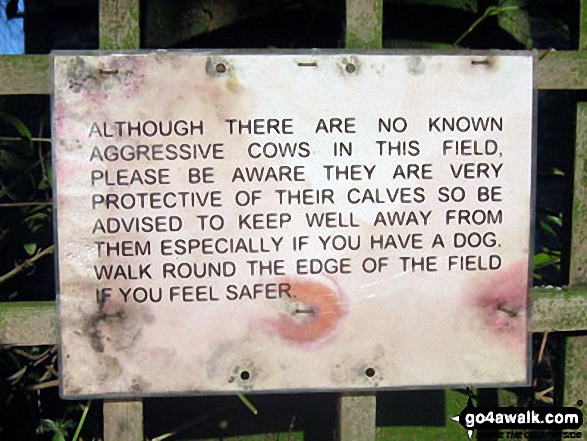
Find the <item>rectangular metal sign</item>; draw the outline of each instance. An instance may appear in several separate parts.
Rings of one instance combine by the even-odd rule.
[[[335,390],[527,383],[527,303],[532,191],[533,56],[528,52],[461,55],[304,53],[155,52],[96,55],[62,54],[55,56],[53,109],[59,288],[62,352],[62,394],[66,397],[299,390]]]

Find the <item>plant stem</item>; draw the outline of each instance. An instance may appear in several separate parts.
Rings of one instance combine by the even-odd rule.
[[[76,431],[73,436],[72,441],[77,441],[78,438],[86,418],[91,404],[91,400],[88,400],[87,404],[84,410],[81,418],[78,424]]]
[[[238,397],[253,414],[257,415],[258,413],[258,411],[254,405],[241,393],[236,392]]]
[[[0,137],[0,141],[21,141],[42,142],[50,143],[52,142],[50,138],[34,138],[14,137]]]
[[[4,203],[0,203],[0,208],[12,207],[16,207],[37,206],[50,206],[54,203],[50,202],[22,202]]]
[[[31,266],[38,260],[42,257],[46,255],[51,254],[55,252],[55,245],[52,245],[47,248],[41,251],[37,254],[29,259],[25,260],[24,262],[19,265],[17,265],[14,269],[0,277],[0,284],[1,284],[22,271],[26,268]]]

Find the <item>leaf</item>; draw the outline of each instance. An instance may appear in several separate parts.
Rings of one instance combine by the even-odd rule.
[[[562,227],[562,217],[560,216],[548,215],[547,218],[548,220],[557,225],[560,227]]]
[[[534,269],[537,270],[549,266],[557,264],[560,262],[560,252],[542,252],[534,255],[533,259]]]
[[[429,5],[434,5],[474,12],[478,12],[478,0],[394,0],[394,3],[418,4]]]
[[[16,128],[21,137],[25,139],[30,141],[33,136],[23,121],[16,117],[5,112],[0,112],[0,119],[10,125]]]
[[[236,392],[238,397],[249,410],[255,415],[259,414],[258,413],[258,411],[254,405],[241,393]]]
[[[545,221],[543,220],[539,221],[540,229],[549,234],[556,237],[557,235],[556,231],[554,230],[552,226]]]
[[[52,441],[66,441],[65,437],[61,433],[57,433],[52,437]]]
[[[27,244],[23,244],[23,247],[29,256],[32,256],[35,252],[37,249],[37,244],[35,243],[25,243]]]
[[[20,155],[16,153],[6,150],[2,150],[0,153],[0,166],[5,169],[10,171],[21,170],[25,169],[28,165],[28,161],[27,161]]]

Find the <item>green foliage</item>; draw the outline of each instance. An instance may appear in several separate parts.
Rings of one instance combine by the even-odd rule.
[[[477,12],[478,10],[478,0],[393,0],[394,3],[417,4],[437,6],[442,6],[457,9],[468,11]]]
[[[52,244],[52,182],[50,144],[46,138],[35,138],[23,120],[0,109],[0,250],[5,258],[0,263],[0,277],[25,260],[35,255],[38,251]],[[18,300],[20,289],[17,279],[0,285],[0,300]],[[21,277],[33,273],[34,267],[19,275]]]
[[[457,46],[471,33],[481,24],[488,18],[493,16],[497,16],[514,10],[518,10],[520,8],[517,6],[489,6],[484,12],[453,44]]]
[[[75,427],[74,421],[69,419],[65,420],[58,420],[54,421],[49,419],[42,419],[41,423],[37,429],[37,433],[41,434],[48,433],[53,434],[52,441],[66,441],[67,437],[68,431]]]

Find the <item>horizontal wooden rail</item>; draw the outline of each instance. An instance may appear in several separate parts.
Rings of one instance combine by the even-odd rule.
[[[51,59],[50,55],[0,55],[0,95],[27,94],[49,94],[51,90],[50,65]]]
[[[587,330],[587,285],[578,285],[571,289],[535,288],[531,290],[530,332],[538,332],[575,331]]]
[[[537,65],[536,80],[536,88],[541,89],[556,89],[560,90],[573,89],[587,89],[587,56],[583,53],[576,51],[553,51],[544,51],[540,53]]]
[[[58,337],[57,314],[55,302],[2,302],[0,305],[0,345],[15,345],[22,346],[45,345],[52,345],[57,343],[59,339]]]
[[[531,332],[582,331],[587,329],[587,285],[581,285],[571,289],[549,288],[534,288],[531,292],[531,314],[530,328]],[[0,345],[14,345],[23,346],[56,344],[58,340],[57,317],[55,302],[6,302],[0,304]]]
[[[0,95],[29,94],[49,94],[51,90],[50,71],[51,55],[0,55]],[[551,51],[541,53],[537,64],[536,85],[537,89],[587,89],[587,57],[577,51]]]

